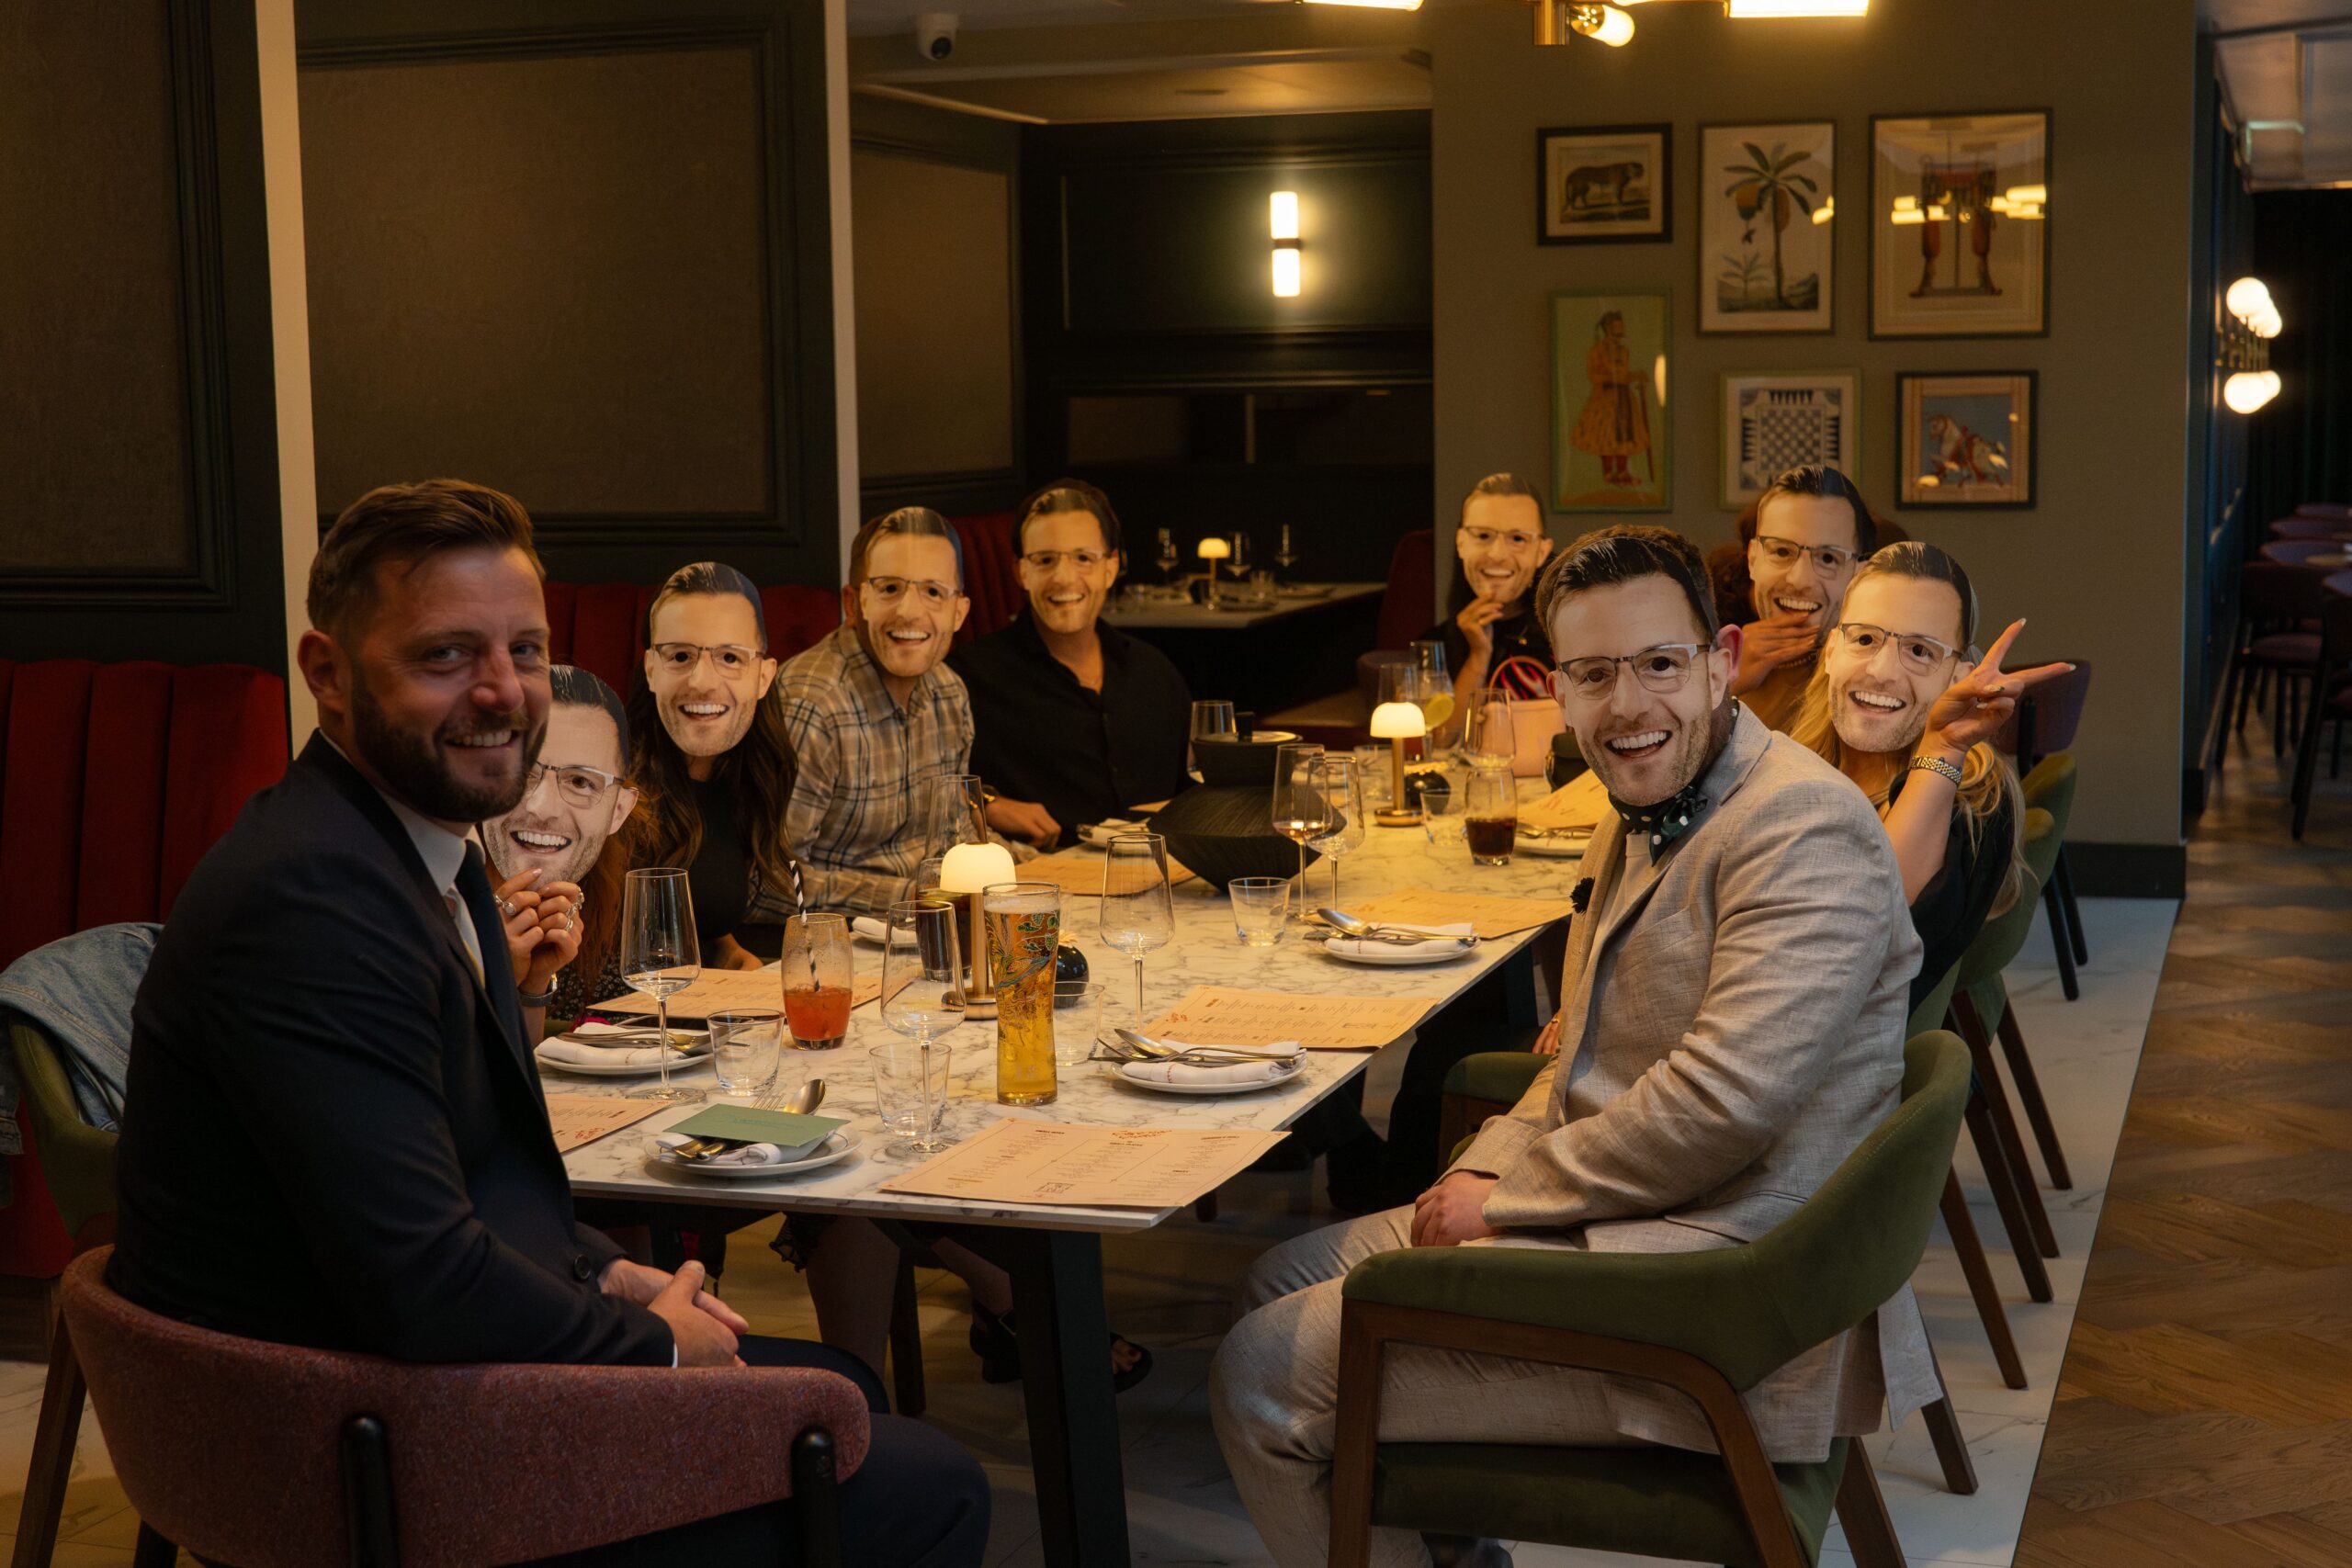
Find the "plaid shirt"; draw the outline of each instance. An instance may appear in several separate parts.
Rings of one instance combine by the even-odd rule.
[[[905,897],[921,862],[933,848],[927,811],[930,781],[966,773],[975,731],[964,682],[943,663],[922,675],[903,708],[897,706],[854,627],[844,625],[782,666],[779,681],[785,721],[798,771],[786,818],[786,837],[801,858],[808,907],[882,916],[890,903]]]

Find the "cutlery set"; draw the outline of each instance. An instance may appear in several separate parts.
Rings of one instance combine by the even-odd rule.
[[[825,1080],[815,1077],[795,1093],[772,1095],[755,1101],[752,1109],[799,1114],[812,1114],[823,1100],[826,1091]],[[673,1156],[689,1163],[712,1158],[745,1145],[749,1141],[704,1137],[694,1139],[668,1150]]]

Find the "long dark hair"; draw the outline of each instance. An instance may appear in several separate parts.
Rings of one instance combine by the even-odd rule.
[[[715,760],[710,783],[730,791],[749,849],[754,891],[792,888],[797,885],[795,858],[784,836],[784,818],[797,773],[777,685],[772,682],[741,741]],[[695,802],[687,758],[670,737],[641,669],[635,675],[628,711],[632,739],[630,773],[646,796],[638,813],[650,824],[641,857],[628,863],[637,866],[690,866],[702,846],[703,824]],[[662,606],[673,598],[700,593],[735,593],[749,600],[760,631],[762,654],[766,652],[763,613],[750,580],[733,569],[705,561],[673,572],[647,608],[646,641],[650,644],[652,621]]]

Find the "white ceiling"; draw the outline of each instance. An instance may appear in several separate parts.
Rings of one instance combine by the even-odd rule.
[[[2352,0],[2199,0],[2200,20],[2214,34],[2231,114],[2243,129],[2251,174],[2258,188],[2316,186],[2352,183]]]

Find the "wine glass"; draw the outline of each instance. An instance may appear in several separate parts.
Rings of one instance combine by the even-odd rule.
[[[1408,646],[1419,678],[1414,700],[1422,709],[1428,734],[1425,755],[1439,757],[1452,743],[1453,736],[1444,730],[1456,707],[1444,643],[1437,639],[1416,641]]]
[[[1332,807],[1318,785],[1325,748],[1319,744],[1295,742],[1281,744],[1276,750],[1271,815],[1272,829],[1298,844],[1300,892],[1304,900],[1305,853],[1307,844],[1330,830]]]
[[[1172,584],[1181,558],[1172,529],[1164,527],[1158,530],[1157,563],[1162,574],[1162,584]]]
[[[1273,558],[1282,574],[1281,581],[1287,582],[1289,579],[1289,570],[1300,558],[1294,546],[1291,525],[1285,524],[1280,526],[1277,548]]]
[[[963,844],[989,841],[985,817],[985,795],[980,775],[969,773],[940,775],[925,785],[929,799],[929,842],[932,854],[944,854],[946,850]]]
[[[1464,701],[1461,744],[1462,755],[1476,767],[1511,765],[1516,748],[1511,712],[1511,694],[1496,688],[1469,693]]]
[[[894,903],[888,911],[879,1001],[883,1021],[891,1030],[914,1041],[927,1066],[933,1034],[946,1032],[963,1021],[956,909],[943,898],[921,898]],[[933,1074],[926,1069],[918,1075],[922,1115],[916,1134],[910,1141],[915,1151],[929,1155],[946,1145],[939,1112],[931,1102]]]
[[[673,1044],[667,1026],[667,997],[692,985],[699,976],[701,965],[687,872],[680,867],[629,870],[624,879],[620,949],[623,976],[631,987],[655,998],[657,1015],[657,1057],[660,1083],[630,1091],[630,1097],[676,1100],[701,1100],[702,1091],[673,1085],[669,1067]]]
[[[1340,908],[1339,859],[1363,844],[1366,837],[1366,796],[1361,767],[1354,756],[1326,755],[1317,773],[1319,789],[1329,804],[1332,817],[1329,831],[1312,840],[1312,846],[1330,860],[1332,871],[1332,907]]]
[[[1187,748],[1187,773],[1196,783],[1204,782],[1204,774],[1198,760],[1196,746],[1202,739],[1216,736],[1230,736],[1238,733],[1234,703],[1212,700],[1193,702]]]
[[[1144,954],[1168,944],[1174,933],[1172,897],[1164,837],[1156,833],[1141,832],[1117,835],[1107,843],[1098,932],[1105,944],[1128,955],[1135,964],[1136,990],[1136,1028],[1141,1029],[1147,1016],[1144,1001]]]
[[[1231,554],[1227,565],[1238,580],[1244,578],[1249,569],[1250,537],[1246,532],[1238,531],[1229,537]]]

